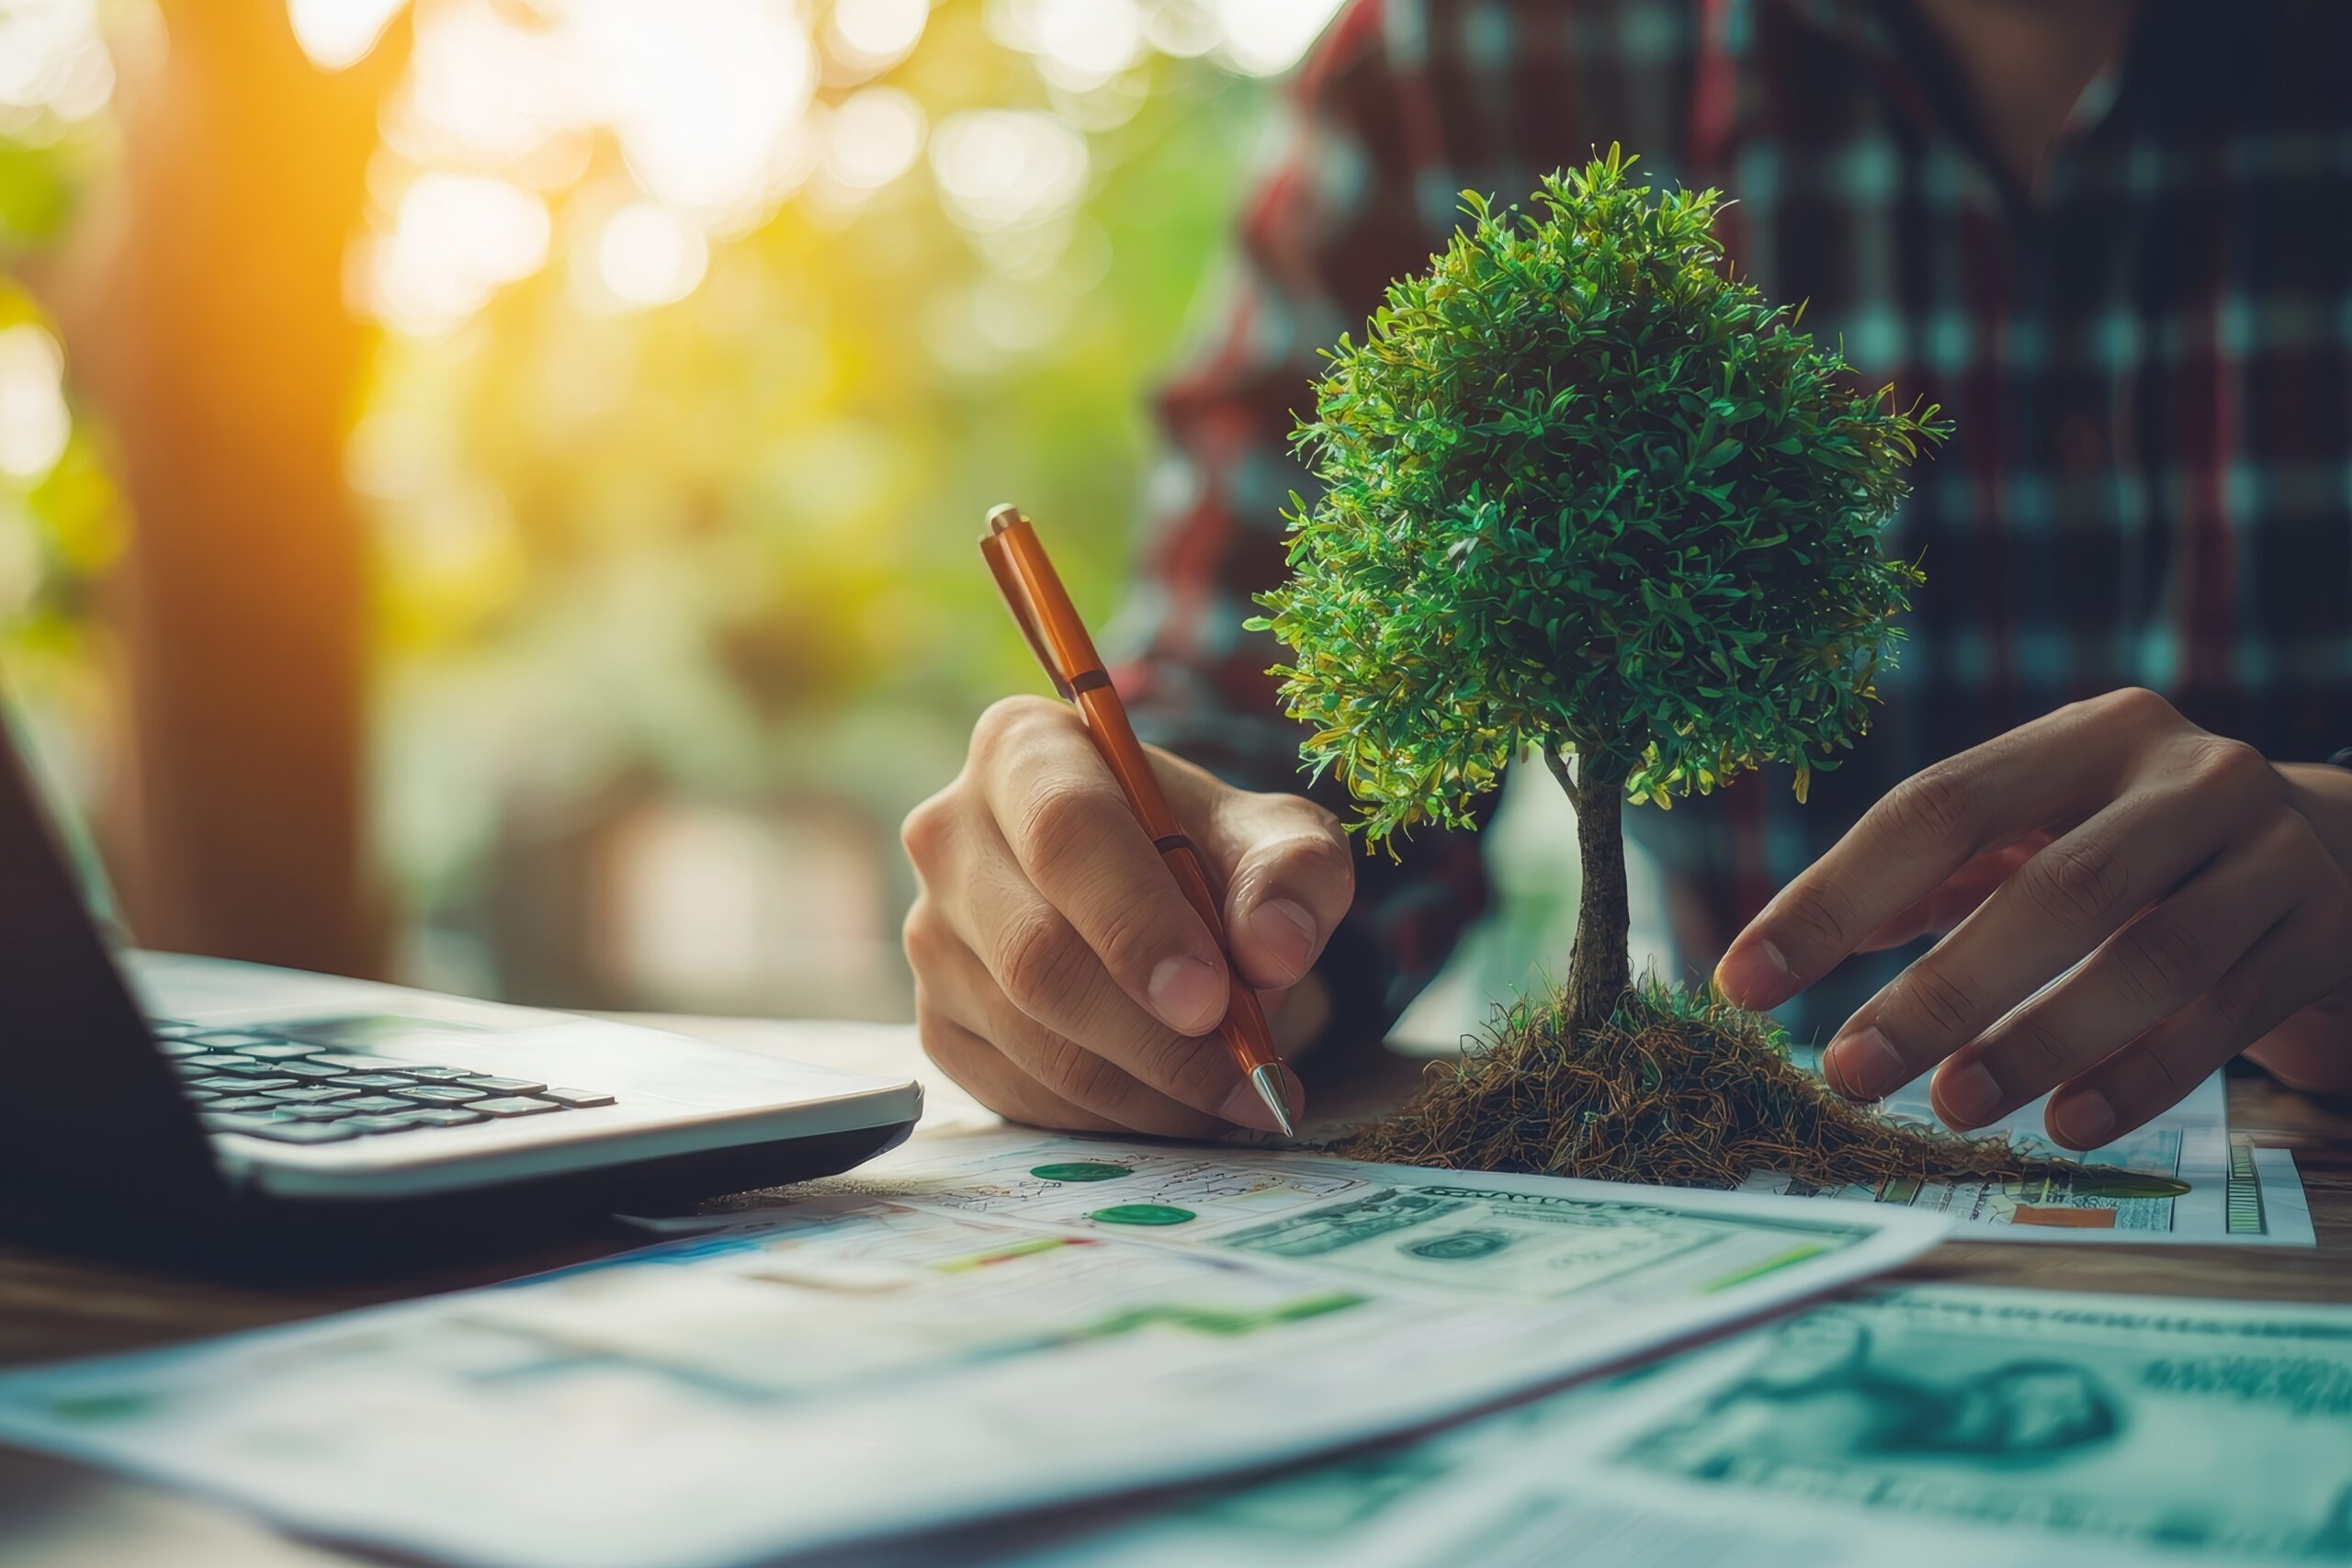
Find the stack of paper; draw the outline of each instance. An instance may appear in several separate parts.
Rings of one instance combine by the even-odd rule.
[[[2229,1137],[2219,1079],[2098,1163],[2188,1182],[2177,1197],[2119,1190],[2097,1176],[2059,1186],[1942,1184],[1816,1191],[1764,1172],[1734,1195],[1366,1166],[1305,1152],[1114,1142],[1013,1132],[923,1138],[863,1171],[760,1211],[669,1223],[662,1244],[556,1275],[195,1346],[0,1376],[0,1436],[201,1489],[317,1534],[459,1562],[524,1568],[707,1568],[826,1549],[881,1565],[954,1559],[1033,1564],[1451,1564],[1465,1562],[1847,1563],[2352,1561],[2352,1312],[1917,1289],[1867,1295],[1769,1320],[1914,1257],[1958,1224],[1987,1237],[2312,1244],[2295,1173]],[[1344,1449],[1351,1454],[1258,1487],[1119,1516],[1120,1497],[1248,1476]]]
[[[1361,1166],[1317,1156],[1092,1142],[1020,1133],[915,1145],[870,1175],[732,1226],[557,1275],[192,1347],[0,1379],[0,1434],[233,1497],[315,1532],[464,1561],[574,1568],[730,1562],[1134,1489],[1247,1472],[1463,1415],[1769,1313],[1888,1268],[1934,1244],[1946,1222],[1904,1210]]]

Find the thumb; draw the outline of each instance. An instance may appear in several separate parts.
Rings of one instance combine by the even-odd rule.
[[[1354,886],[1353,854],[1339,820],[1319,806],[1296,795],[1231,792],[1218,802],[1200,848],[1226,889],[1224,915],[1236,964],[1249,984],[1270,990],[1288,987],[1306,976],[1351,903]]]

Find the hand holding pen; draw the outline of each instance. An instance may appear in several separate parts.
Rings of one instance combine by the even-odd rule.
[[[1074,704],[1024,696],[998,704],[979,721],[963,773],[910,816],[904,832],[922,888],[905,929],[924,1045],[943,1070],[989,1106],[1020,1121],[1084,1130],[1198,1136],[1228,1122],[1277,1132],[1281,1124],[1218,1031],[1241,987],[1279,995],[1305,978],[1352,898],[1353,853],[1335,818],[1300,796],[1238,791],[1182,760],[1144,746],[1151,780],[1198,855],[1214,919],[1204,920],[1142,825]],[[1283,1115],[1295,1117],[1301,1103],[1296,1080],[1281,1073]]]

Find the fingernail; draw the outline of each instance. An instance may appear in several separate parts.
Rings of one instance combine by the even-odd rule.
[[[2089,1150],[2105,1143],[2117,1124],[2117,1114],[2109,1100],[2097,1090],[2086,1090],[2066,1098],[2055,1107],[2060,1142],[2076,1150]]]
[[[1714,978],[1717,988],[1729,999],[1741,1006],[1758,1008],[1776,1005],[1793,990],[1797,979],[1781,949],[1768,939],[1732,950],[1718,966]]]
[[[1249,915],[1251,933],[1282,969],[1284,977],[1293,981],[1305,975],[1313,953],[1317,933],[1312,919],[1301,905],[1285,898],[1274,898],[1261,905]]]
[[[1939,1080],[1936,1094],[1949,1124],[1962,1129],[1974,1127],[1990,1119],[2000,1104],[2004,1095],[1996,1080],[1980,1062],[1971,1062]]]
[[[1217,1115],[1230,1122],[1261,1132],[1278,1134],[1282,1130],[1250,1080],[1245,1077],[1237,1083],[1218,1109]],[[1304,1101],[1302,1087],[1295,1076],[1285,1067],[1283,1071],[1286,1105],[1295,1127],[1302,1120]]]
[[[1902,1086],[1913,1075],[1881,1031],[1873,1026],[1834,1042],[1825,1055],[1825,1067],[1834,1086],[1849,1100],[1868,1101],[1883,1099]]]
[[[1204,1035],[1216,1027],[1224,1013],[1227,999],[1227,986],[1217,971],[1196,957],[1182,956],[1162,960],[1153,970],[1148,982],[1148,995],[1155,1011],[1170,1027],[1186,1035]]]

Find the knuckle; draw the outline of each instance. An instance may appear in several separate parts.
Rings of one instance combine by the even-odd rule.
[[[1843,953],[1859,938],[1849,901],[1830,884],[1802,881],[1791,884],[1772,910],[1775,919],[1785,926],[1795,940],[1811,953]]]
[[[1216,1104],[1233,1070],[1230,1058],[1216,1042],[1169,1035],[1148,1045],[1137,1059],[1135,1077],[1181,1102]]]
[[[1892,792],[1884,804],[1891,820],[1904,837],[1913,841],[1939,843],[1972,839],[1975,814],[1973,794],[1961,774],[1949,765],[1938,764],[1910,777]]]
[[[2002,1032],[2019,1059],[2030,1066],[2036,1082],[2050,1082],[2061,1076],[2072,1066],[2074,1055],[2068,1041],[2058,1033],[2038,1009],[2022,1011]]]
[[[2162,1010],[2178,1006],[2205,964],[2205,942],[2193,930],[2171,919],[2151,915],[2134,923],[2125,931],[2117,950],[2118,979],[2130,998],[2145,1008]]]
[[[2337,959],[2336,967],[2352,971],[2352,876],[2335,858],[2310,819],[2298,813],[2283,812],[2267,845],[2269,858],[2298,872],[2302,889],[2297,914],[2313,942]]]
[[[1165,897],[1147,899],[1122,897],[1114,907],[1116,912],[1096,931],[1096,952],[1104,968],[1141,990],[1154,965],[1167,955],[1185,952],[1189,944],[1183,926],[1196,920],[1189,905],[1172,894]]]
[[[961,941],[934,900],[921,896],[910,909],[900,927],[901,947],[920,994],[952,985],[956,971],[955,959],[962,949]]]
[[[1303,881],[1340,893],[1345,898],[1352,898],[1355,875],[1354,859],[1335,822],[1329,832],[1305,832],[1290,835],[1272,847],[1272,852],[1267,856],[1269,875],[1277,868],[1286,880]]]
[[[1939,967],[1924,962],[1915,966],[1902,987],[1901,997],[1906,1008],[1939,1035],[1950,1036],[1971,1032],[1977,1020],[1978,999],[1973,987]]]
[[[1066,919],[1050,911],[1042,911],[1011,921],[1000,936],[995,976],[1009,1000],[1034,1018],[1068,991],[1092,956]]]
[[[2023,887],[2038,912],[2069,933],[2098,923],[2125,898],[2129,879],[2120,859],[2109,845],[2087,841],[2054,843],[2035,856],[2024,872]]]
[[[2315,889],[2324,894],[2329,882],[2342,883],[2344,874],[2309,818],[2301,812],[2282,807],[2270,815],[2270,819],[2258,834],[2255,844],[2267,857],[2283,866],[2312,874]]]
[[[2144,1063],[2143,1072],[2152,1082],[2151,1104],[2165,1105],[2175,1103],[2188,1091],[2189,1086],[2182,1083],[2177,1073],[2163,1053],[2152,1051],[2143,1051],[2138,1054]]]
[[[1087,1109],[1100,1111],[1117,1106],[1124,1097],[1125,1077],[1112,1063],[1063,1037],[1056,1036],[1044,1043],[1033,1072],[1037,1081],[1058,1098]]]
[[[954,1075],[956,1059],[961,1055],[962,1039],[956,1027],[945,1014],[919,995],[915,1010],[915,1020],[918,1040],[926,1056],[943,1070]]]
[[[1305,827],[1309,833],[1321,836],[1344,852],[1346,844],[1346,832],[1341,818],[1317,802],[1299,795],[1278,797],[1292,803],[1303,810],[1306,818]]]
[[[2128,687],[2116,690],[2091,700],[2103,714],[2136,728],[2154,728],[2179,722],[2179,715],[2168,700],[2156,692],[2144,687]]]
[[[919,897],[907,912],[900,928],[901,947],[919,978],[935,953],[935,917],[928,898]]]
[[[908,813],[900,827],[900,841],[910,862],[919,871],[934,862],[944,842],[952,812],[950,802],[951,786],[922,801]]]
[[[1032,694],[1001,698],[986,708],[975,723],[970,750],[972,758],[985,767],[998,762],[1023,735],[1034,732],[1041,724],[1050,722],[1059,715],[1057,705]]]
[[[1043,784],[1031,792],[1022,806],[1016,833],[1034,874],[1047,875],[1078,863],[1095,847],[1105,824],[1108,803],[1102,790],[1075,780],[1058,780]]]
[[[2256,748],[2244,742],[2221,737],[2202,736],[2188,750],[2180,769],[2184,778],[2193,787],[2235,795],[2268,785],[2277,778],[2266,757]]]
[[[2124,1123],[2176,1102],[2190,1089],[2170,1060],[2161,1037],[2153,1037],[2120,1052],[2102,1072],[2111,1085],[2109,1095]]]
[[[2256,964],[2239,964],[2215,980],[2206,996],[2206,1003],[2229,1030],[2241,1029],[2261,1009],[2271,984],[2267,966]]]
[[[999,1059],[991,1043],[966,1030],[937,1010],[919,1007],[916,1017],[917,1037],[926,1057],[946,1079],[956,1084],[990,1111],[1019,1120],[1022,1108],[1003,1093],[1000,1075],[989,1066]]]

